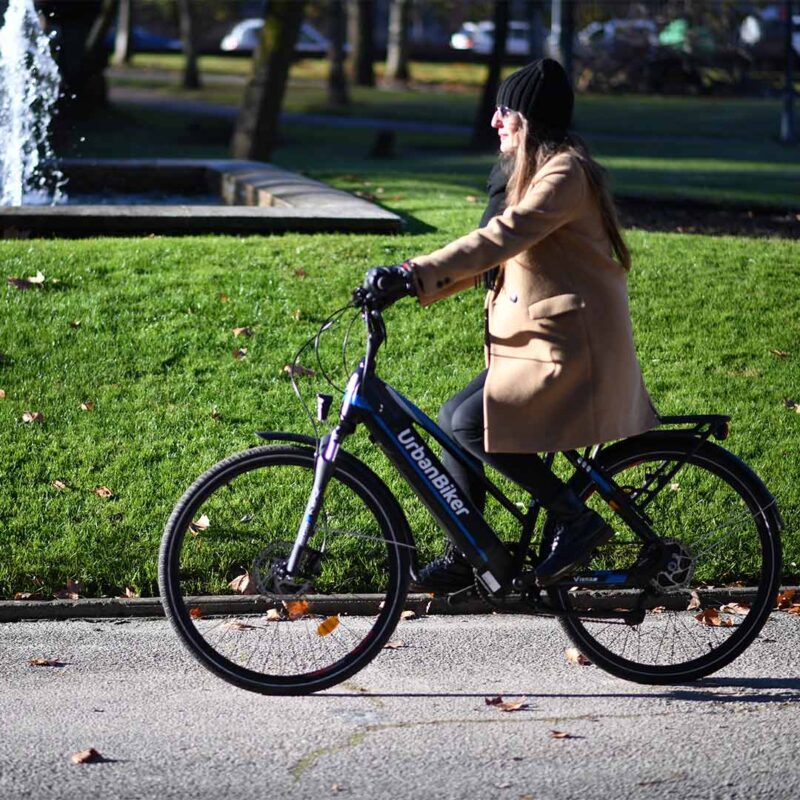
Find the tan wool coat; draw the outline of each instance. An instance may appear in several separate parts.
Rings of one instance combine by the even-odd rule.
[[[484,389],[485,448],[489,452],[550,452],[576,448],[635,435],[657,426],[659,421],[645,387],[633,343],[625,270],[611,257],[611,246],[585,172],[577,158],[569,154],[557,154],[535,175],[523,199],[482,227],[434,252],[412,259],[420,303],[427,305],[473,285],[475,276],[500,264],[499,288],[489,292],[486,299],[488,373]]]

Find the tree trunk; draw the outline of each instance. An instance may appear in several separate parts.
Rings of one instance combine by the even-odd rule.
[[[374,56],[374,11],[373,0],[349,0],[349,7],[348,12],[350,53],[353,80],[356,85],[370,87],[375,85],[375,75],[373,66]]]
[[[525,6],[527,20],[529,24],[529,61],[540,59],[544,56],[544,39],[543,4],[542,0],[526,0]]]
[[[195,35],[195,17],[193,0],[178,0],[180,34],[185,61],[182,79],[182,87],[188,89],[199,89],[201,85],[200,75],[198,67],[198,58]]]
[[[116,33],[114,41],[114,51],[112,59],[112,63],[119,65],[130,63],[132,52],[131,32],[132,28],[132,0],[119,0],[119,7],[117,17],[117,22]]]
[[[554,59],[559,61],[564,68],[572,83],[574,67],[573,57],[575,26],[575,8],[578,0],[552,0],[551,13],[551,25],[550,44]]]
[[[505,54],[509,16],[509,0],[496,0],[494,7],[494,43],[489,62],[487,75],[473,125],[472,146],[479,149],[486,149],[497,145],[497,136],[490,123],[495,109],[497,92],[499,87],[502,67]]]
[[[256,160],[269,160],[277,138],[280,114],[291,62],[304,11],[304,2],[300,0],[270,0],[265,17],[265,21],[255,53],[253,71],[245,91],[244,102],[237,121],[231,147],[232,157]]]
[[[344,0],[329,0],[329,35],[330,45],[328,55],[329,59],[328,90],[328,101],[331,105],[341,107],[349,105],[350,101],[346,75],[344,68],[345,55],[344,50],[346,26],[346,12]]]
[[[410,79],[408,49],[408,35],[410,12],[410,0],[390,0],[387,49],[387,57],[385,75],[387,82],[405,83]]]

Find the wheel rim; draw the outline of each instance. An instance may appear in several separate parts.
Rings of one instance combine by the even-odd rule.
[[[236,464],[221,472],[174,520],[175,537],[166,571],[173,621],[196,655],[225,678],[260,689],[270,686],[311,686],[335,682],[340,674],[357,670],[391,633],[400,610],[406,573],[402,544],[395,540],[388,517],[368,483],[339,469],[328,487],[322,514],[310,543],[318,554],[304,564],[304,579],[290,586],[271,580],[272,567],[288,556],[313,480],[313,459],[311,455],[279,455],[247,466]]]
[[[556,599],[562,610],[604,606],[643,607],[644,616],[631,625],[620,619],[566,618],[565,626],[588,654],[604,666],[646,679],[656,676],[687,677],[700,672],[707,674],[732,660],[754,638],[769,611],[770,591],[774,584],[775,556],[772,541],[756,500],[737,477],[701,454],[695,454],[645,508],[658,535],[680,541],[694,557],[694,569],[688,584],[676,591],[647,593],[636,591],[590,598],[586,592],[558,591]],[[622,526],[597,495],[587,495],[587,504],[605,516],[618,534],[597,553],[589,569],[623,569],[631,565],[640,550],[640,541]],[[685,457],[685,452],[664,452],[629,457],[609,467],[617,482],[629,492],[640,491],[655,467],[667,460]],[[751,594],[733,584],[742,580],[757,590]]]

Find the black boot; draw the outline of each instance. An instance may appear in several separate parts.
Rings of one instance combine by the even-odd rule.
[[[547,585],[556,581],[573,571],[576,567],[589,560],[593,550],[609,540],[613,535],[613,531],[600,515],[585,506],[572,489],[566,487],[549,506],[547,524],[553,531],[551,551],[535,570],[537,581],[540,585]]]
[[[450,594],[466,588],[472,585],[474,580],[473,568],[464,556],[447,540],[444,554],[434,559],[419,571],[418,578],[411,586],[412,591],[430,592],[441,595]]]

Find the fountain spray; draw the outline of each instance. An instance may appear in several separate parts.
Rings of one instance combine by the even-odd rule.
[[[0,31],[0,206],[18,206],[24,203],[56,203],[62,201],[63,176],[55,167],[54,155],[49,140],[49,130],[60,90],[60,75],[50,50],[51,38],[42,31],[33,0],[10,0]]]

